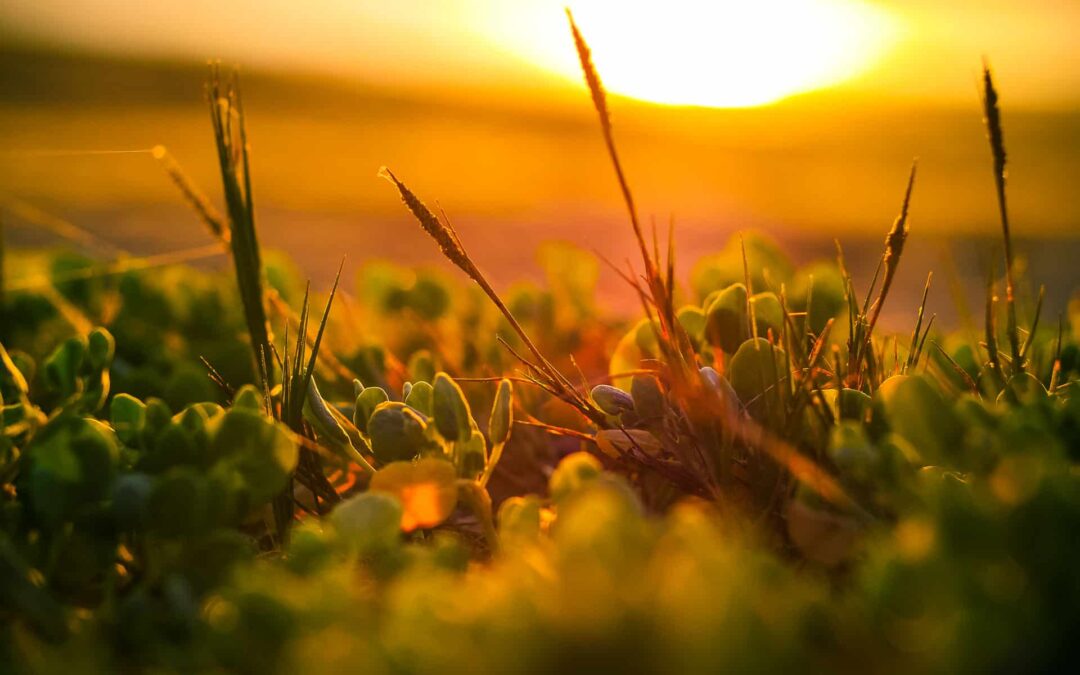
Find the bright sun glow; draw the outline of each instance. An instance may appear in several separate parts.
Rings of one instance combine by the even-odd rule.
[[[770,103],[792,95],[833,85],[859,74],[873,64],[894,40],[895,21],[882,10],[855,0],[707,0],[623,1],[582,0],[570,3],[576,19],[592,49],[594,61],[609,92],[658,103],[718,107],[745,107]],[[504,47],[559,75],[580,80],[580,70],[567,36],[566,24],[550,20],[554,3],[539,0],[511,3],[516,8],[500,16]],[[514,22],[516,30],[506,31],[507,22]]]

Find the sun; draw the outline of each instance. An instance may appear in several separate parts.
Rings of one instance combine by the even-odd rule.
[[[620,1],[580,0],[569,6],[592,49],[594,61],[609,92],[661,104],[719,107],[746,107],[767,104],[800,93],[835,85],[866,70],[890,47],[896,31],[895,20],[881,7],[851,0],[687,0]],[[541,0],[520,0],[504,4],[517,8],[499,17],[505,48],[559,76],[580,81],[580,70],[563,21],[551,20],[558,3]]]

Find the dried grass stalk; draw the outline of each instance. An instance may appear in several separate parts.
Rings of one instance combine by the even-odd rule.
[[[1023,372],[1023,361],[1016,315],[1013,272],[1014,261],[1006,196],[1006,162],[1007,158],[1004,143],[1000,111],[998,103],[999,99],[988,64],[984,62],[983,71],[983,99],[984,117],[993,160],[994,177],[998,206],[1004,242],[1007,322],[1007,331],[1011,350],[1013,369],[1018,372]]]

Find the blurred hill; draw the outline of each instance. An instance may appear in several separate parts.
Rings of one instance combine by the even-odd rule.
[[[424,198],[442,205],[497,281],[535,274],[534,249],[542,240],[567,239],[618,262],[633,253],[621,205],[587,97],[523,96],[512,100],[465,91],[381,87],[309,73],[244,72],[243,86],[253,152],[255,192],[265,244],[289,250],[316,279],[328,274],[344,251],[352,264],[380,255],[404,262],[435,262],[438,256],[375,172],[388,164]],[[882,238],[895,216],[911,159],[921,158],[913,205],[911,257],[902,268],[915,288],[945,250],[957,254],[958,274],[977,289],[998,234],[989,156],[973,86],[970,107],[930,108],[895,102],[856,105],[826,91],[765,108],[734,110],[663,107],[621,99],[613,102],[617,138],[643,215],[665,225],[674,217],[684,266],[722,244],[732,231],[748,227],[764,227],[786,243],[798,259],[831,254],[833,236],[857,250],[855,269],[872,268]],[[200,226],[149,154],[80,155],[68,151],[144,149],[163,143],[207,193],[217,196],[216,168],[203,94],[204,64],[174,61],[138,61],[24,45],[0,50],[0,190],[89,228],[133,251],[170,250],[207,241]],[[1010,164],[1010,205],[1021,251],[1069,287],[1080,285],[1075,261],[1080,220],[1080,114],[1074,110],[1011,110],[1008,81],[1000,83]],[[13,221],[12,242],[43,243],[49,240]],[[623,298],[618,282],[611,281],[604,292]],[[1050,297],[1050,309],[1066,300],[1061,293]]]

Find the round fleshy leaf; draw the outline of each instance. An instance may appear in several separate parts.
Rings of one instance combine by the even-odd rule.
[[[243,478],[254,505],[264,503],[284,489],[298,459],[298,450],[292,439],[279,424],[253,411],[243,408],[234,408],[221,417],[214,425],[211,443],[211,456],[216,458],[214,470],[234,471]]]
[[[818,262],[799,270],[791,287],[786,296],[792,310],[806,312],[805,324],[814,335],[820,335],[829,319],[839,317],[847,306],[844,277],[834,262]]]
[[[56,348],[44,362],[44,376],[48,387],[64,398],[68,398],[81,390],[81,384],[79,376],[86,358],[87,347],[85,341],[79,338],[70,338]]]
[[[370,491],[350,498],[337,505],[330,516],[330,520],[342,538],[360,550],[367,551],[389,548],[399,542],[403,513],[402,504],[395,495],[386,492]]]
[[[415,382],[430,382],[434,380],[437,371],[434,358],[430,351],[422,349],[415,352],[410,356],[407,367],[410,379]]]
[[[750,337],[747,310],[747,289],[742,283],[735,283],[720,291],[706,309],[706,337],[710,343],[728,353],[734,353],[744,341]]]
[[[788,385],[784,350],[772,345],[764,338],[750,339],[743,343],[731,360],[727,374],[738,398],[754,418],[763,421],[779,424],[783,417],[783,408]]]
[[[146,407],[145,414],[146,418],[145,429],[147,434],[155,435],[169,425],[174,414],[166,403],[160,399],[154,398],[149,398],[145,403]]]
[[[541,528],[541,507],[539,499],[534,495],[528,495],[523,497],[512,497],[503,501],[498,511],[497,521],[499,534],[504,541],[534,541],[539,537]]]
[[[370,417],[376,408],[381,404],[389,401],[389,397],[386,391],[379,387],[367,387],[362,390],[356,399],[353,420],[354,425],[362,432],[367,434]]]
[[[921,376],[909,376],[897,375],[883,382],[875,393],[874,402],[894,432],[909,441],[926,461],[932,464],[939,464],[948,458],[954,458],[963,445],[960,441],[963,432],[953,407],[948,405],[941,393]]]
[[[869,485],[878,472],[881,458],[879,452],[870,441],[860,423],[845,421],[833,427],[831,431],[828,449],[828,455],[845,479],[861,485]]]
[[[111,363],[115,350],[115,341],[113,337],[106,329],[100,327],[95,329],[88,335],[87,348],[87,360],[90,367],[96,371],[106,370]]]
[[[425,434],[427,423],[421,414],[400,402],[386,402],[377,407],[368,421],[367,432],[371,440],[372,452],[381,463],[409,460],[417,456],[428,443]]]
[[[450,441],[469,438],[471,434],[472,419],[468,403],[458,385],[445,373],[438,373],[434,381],[433,406],[433,415],[437,429],[444,438]]]
[[[728,380],[719,374],[716,370],[709,366],[705,366],[700,369],[702,380],[713,393],[720,398],[724,410],[730,418],[737,414],[741,406],[738,396]]]
[[[155,531],[166,537],[185,537],[204,532],[210,523],[209,505],[206,480],[192,469],[185,467],[173,469],[156,480],[147,501],[147,517],[149,526]]]
[[[420,528],[430,528],[440,524],[454,511],[458,498],[457,473],[453,464],[441,459],[425,458],[415,463],[405,462],[393,462],[376,472],[370,483],[370,491],[387,493],[396,497],[402,507],[401,530],[410,531]]]
[[[655,322],[648,319],[642,319],[620,339],[612,355],[609,366],[609,374],[613,376],[640,368],[642,359],[653,359],[659,357],[659,348],[656,336],[656,331],[659,327]],[[612,378],[611,385],[625,391],[631,387],[631,376],[622,376]]]
[[[743,283],[748,270],[753,288],[761,289],[785,283],[794,271],[791,262],[773,238],[766,234],[756,231],[747,231],[729,239],[723,250],[718,253],[700,258],[691,270],[691,285],[698,298],[704,298],[712,292],[735,283]]]
[[[487,445],[483,435],[478,431],[474,431],[467,441],[456,441],[453,447],[454,461],[458,469],[458,475],[463,478],[475,479],[483,472],[487,462]]]
[[[115,396],[110,405],[110,419],[119,439],[127,445],[132,445],[136,443],[146,424],[146,405],[141,401],[127,394],[120,393]]]
[[[602,466],[596,458],[586,452],[577,452],[564,457],[552,474],[549,480],[549,493],[552,500],[558,502],[577,491],[583,486],[599,478],[602,474]]]
[[[686,306],[681,308],[677,311],[676,318],[678,322],[696,347],[705,339],[705,334],[707,322],[707,317],[705,313],[701,308],[694,306]]]
[[[18,478],[20,496],[24,498],[43,525],[50,528],[58,526],[74,512],[80,504],[105,500],[109,494],[117,469],[119,451],[114,433],[108,427],[98,421],[67,414],[63,414],[54,418],[36,434],[23,453],[22,460],[24,465]]]
[[[759,337],[767,337],[772,334],[774,340],[779,340],[784,320],[782,306],[777,296],[772,292],[757,293],[750,298],[751,307],[753,308],[756,332]]]
[[[505,378],[500,381],[493,404],[488,426],[489,438],[493,445],[506,443],[510,437],[513,425],[513,388],[510,380]]]
[[[263,395],[257,388],[252,385],[243,385],[236,393],[233,399],[232,408],[245,409],[255,411],[263,411],[265,399]]]
[[[600,384],[592,388],[591,395],[592,399],[600,409],[609,415],[616,416],[626,412],[634,411],[634,400],[631,395],[622,390],[610,385]]]
[[[433,416],[433,407],[434,391],[432,385],[425,381],[419,381],[414,383],[405,399],[405,404],[429,417]]]

